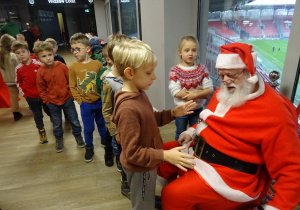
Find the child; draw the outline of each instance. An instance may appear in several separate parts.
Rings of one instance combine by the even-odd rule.
[[[10,96],[11,110],[13,113],[14,120],[17,121],[21,119],[23,115],[19,112],[19,105],[18,101],[19,91],[16,85],[15,78],[15,69],[16,67],[19,63],[19,61],[15,54],[11,52],[11,46],[12,44],[15,40],[15,38],[7,34],[5,34],[1,37],[0,42],[0,71],[2,75],[4,81],[8,87],[8,89]]]
[[[106,135],[106,131],[105,124],[102,113],[102,103],[99,92],[97,94],[96,79],[99,72],[103,67],[101,63],[97,60],[91,60],[88,54],[90,50],[89,41],[88,37],[81,33],[75,33],[70,39],[71,51],[74,55],[77,60],[78,61],[70,65],[69,80],[70,78],[70,88],[74,98],[80,106],[80,108],[84,129],[84,134],[86,145],[85,162],[91,162],[93,158],[94,152],[93,137],[93,133],[95,128],[94,123],[96,122],[101,139],[105,139]]]
[[[38,70],[42,64],[39,62],[30,58],[30,52],[27,43],[18,41],[14,41],[12,45],[12,50],[16,55],[21,62],[15,69],[16,77],[16,82],[18,89],[19,87],[20,92],[26,100],[33,114],[36,126],[38,130],[40,138],[40,143],[43,144],[48,142],[44,125],[43,120],[43,116],[42,107],[45,113],[50,117],[51,117],[50,111],[47,105],[41,99],[38,92],[36,79]]]
[[[72,127],[72,132],[79,147],[84,147],[85,145],[81,133],[81,126],[79,122],[77,113],[70,90],[69,85],[69,74],[68,69],[66,65],[58,61],[54,61],[54,55],[52,45],[49,43],[44,41],[36,42],[33,49],[38,58],[43,64],[39,69],[37,73],[37,85],[40,96],[42,98],[43,102],[47,104],[50,110],[53,127],[53,133],[56,139],[56,150],[58,153],[63,151],[64,146],[63,143],[63,134],[64,132],[62,128],[62,110],[63,110]]]
[[[22,42],[26,42],[25,39],[24,35],[22,34],[17,34],[16,36],[16,40]]]
[[[108,56],[108,46],[106,45],[103,49],[102,53],[107,65],[101,69],[97,77],[96,82],[97,87],[97,91],[101,96],[102,99],[102,94],[103,94],[101,89],[103,80],[106,75],[111,71],[112,71],[111,68],[113,64],[111,60]]]
[[[123,87],[123,80],[115,66],[112,66],[112,71],[107,74],[103,81],[102,88],[103,92],[102,103],[102,110],[106,126],[110,134],[111,138],[111,143],[113,147],[113,152],[116,157],[116,161],[117,169],[121,174],[121,193],[130,199],[130,188],[129,188],[126,175],[122,168],[120,161],[120,156],[122,149],[120,143],[120,138],[116,128],[116,125],[111,121],[111,117],[114,109],[114,98],[117,91]],[[109,41],[107,47],[107,52],[108,50],[107,56],[113,65],[114,59],[112,53],[115,46],[120,44],[127,40],[127,41],[131,39],[125,35],[115,35],[110,37],[109,36]]]
[[[197,55],[198,47],[198,42],[196,38],[192,36],[184,36],[179,43],[178,52],[178,62],[179,64],[171,68],[170,74],[169,85],[169,89],[171,93],[174,98],[175,105],[181,105],[190,100],[194,100],[196,103],[196,107],[193,113],[188,115],[176,118],[175,122],[176,128],[175,140],[178,140],[179,135],[186,130],[188,123],[191,126],[195,124],[198,121],[200,112],[202,111],[202,107],[205,98],[211,94],[213,90],[213,84],[206,69],[204,65],[196,64]]]
[[[155,55],[148,45],[138,40],[131,40],[120,45],[115,46],[113,52],[114,64],[123,79],[123,88],[119,90],[115,97],[115,108],[113,113],[112,120],[116,125],[121,140],[122,152],[120,158],[123,167],[126,172],[131,191],[131,195],[132,209],[154,209],[156,174],[156,167],[162,162],[167,161],[186,171],[185,167],[193,168],[193,162],[184,158],[193,158],[193,156],[184,154],[180,152],[185,146],[165,151],[163,149],[163,142],[157,126],[161,126],[172,121],[174,117],[176,117],[192,113],[191,109],[195,108],[195,103],[190,101],[183,105],[175,107],[173,110],[165,110],[161,112],[154,112],[151,104],[144,91],[147,90],[156,78],[154,71],[157,64],[157,60]]]
[[[59,61],[65,64],[66,64],[66,63],[63,57],[58,54],[56,54],[56,53],[58,49],[57,43],[54,39],[50,38],[48,38],[44,41],[51,43],[53,48],[54,56],[55,54],[54,59],[54,61]]]

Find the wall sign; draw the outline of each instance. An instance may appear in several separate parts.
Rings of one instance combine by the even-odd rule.
[[[76,3],[76,0],[48,0],[48,3],[52,4],[63,3]]]

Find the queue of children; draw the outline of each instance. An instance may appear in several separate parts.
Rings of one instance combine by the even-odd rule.
[[[109,36],[107,45],[103,50],[103,55],[108,66],[104,67],[100,62],[89,57],[90,45],[88,37],[81,33],[76,33],[70,39],[71,51],[77,61],[67,67],[63,58],[56,53],[58,47],[56,41],[51,38],[35,43],[33,50],[39,61],[31,59],[28,45],[21,39],[16,42],[12,36],[9,48],[14,52],[9,55],[16,56],[14,70],[15,68],[16,84],[20,92],[26,99],[33,114],[35,123],[40,137],[40,143],[48,143],[43,121],[43,110],[50,118],[53,125],[53,134],[56,139],[55,152],[62,152],[64,148],[62,121],[62,109],[70,123],[75,140],[79,147],[85,147],[86,152],[84,156],[85,162],[92,162],[94,154],[93,134],[96,124],[105,152],[105,165],[109,167],[114,166],[114,155],[116,159],[117,170],[121,173],[121,193],[132,201],[132,209],[153,209],[155,201],[156,168],[160,163],[167,161],[181,169],[193,168],[192,156],[179,152],[185,147],[179,147],[169,150],[163,150],[163,142],[157,126],[162,126],[174,120],[176,125],[175,141],[181,132],[186,130],[188,124],[193,125],[198,119],[205,98],[212,93],[212,82],[204,65],[197,64],[198,40],[192,36],[182,37],[178,47],[179,62],[177,66],[172,67],[170,72],[169,89],[174,97],[175,109],[154,112],[151,104],[144,91],[148,89],[156,78],[154,71],[158,60],[148,44],[141,41],[132,39],[124,35],[117,35]],[[73,99],[79,104],[83,125],[85,142],[81,134],[82,130]],[[0,63],[2,68],[4,55],[0,55]],[[17,94],[11,94],[16,98]],[[16,105],[14,111],[18,110]]]

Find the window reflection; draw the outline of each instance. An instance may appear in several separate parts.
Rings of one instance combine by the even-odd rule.
[[[120,2],[121,20],[122,33],[128,36],[137,38],[137,26],[136,7],[136,1],[134,0],[121,0]]]
[[[282,76],[282,71],[285,59],[286,52],[295,5],[295,0],[287,0],[278,4],[278,1],[263,0],[255,0],[248,4],[244,3],[232,4],[230,9],[224,11],[222,5],[217,8],[211,4],[209,9],[208,20],[208,33],[207,42],[206,65],[210,73],[211,78],[215,81],[217,78],[217,72],[214,66],[215,66],[216,57],[220,52],[220,46],[235,42],[240,42],[250,44],[252,45],[254,50],[258,52],[258,62],[257,71],[266,81],[270,81],[268,75],[272,70],[278,70]],[[225,0],[224,5],[233,1]],[[300,90],[298,96],[298,104],[300,100]],[[221,84],[215,83],[216,89]],[[243,3],[248,1],[239,1]],[[278,82],[280,83],[280,78]]]

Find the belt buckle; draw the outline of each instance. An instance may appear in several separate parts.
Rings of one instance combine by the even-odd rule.
[[[194,148],[194,156],[200,159],[201,159],[205,144],[205,140],[202,136],[198,136],[198,135],[195,137],[194,146],[196,142],[196,146]]]

